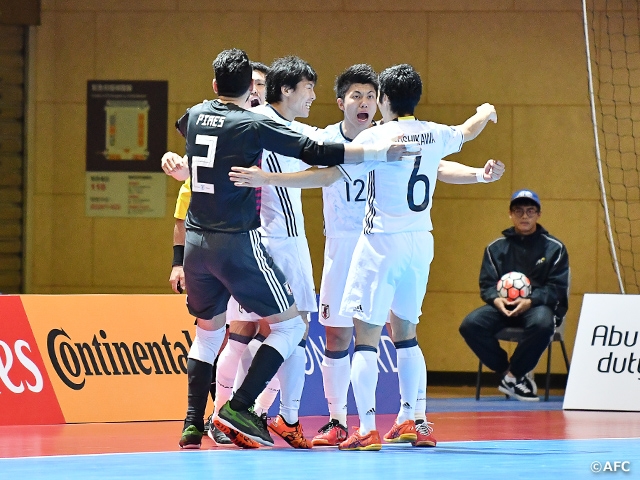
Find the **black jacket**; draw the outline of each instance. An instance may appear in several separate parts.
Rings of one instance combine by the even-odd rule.
[[[532,234],[524,236],[516,233],[514,227],[502,231],[503,237],[497,239],[487,246],[483,258],[479,281],[482,300],[493,306],[493,300],[498,297],[496,286],[500,278],[506,273],[513,271],[524,273],[531,280],[532,291],[531,296],[532,306],[546,305],[552,309],[558,319],[562,319],[567,312],[570,272],[567,252],[564,244],[550,234],[538,223],[536,231]]]

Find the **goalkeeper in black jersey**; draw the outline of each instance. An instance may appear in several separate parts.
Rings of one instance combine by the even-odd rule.
[[[191,179],[192,197],[185,223],[187,230],[184,257],[185,280],[189,287],[187,302],[189,312],[197,318],[196,334],[189,353],[188,368],[188,408],[179,445],[183,448],[199,448],[204,428],[203,420],[212,373],[212,366],[224,338],[226,306],[230,296],[234,296],[246,311],[255,312],[270,322],[271,332],[258,351],[244,381],[231,400],[221,407],[216,425],[238,444],[255,445],[250,440],[269,446],[274,445],[264,421],[253,412],[252,407],[256,398],[303,337],[305,325],[297,310],[287,281],[266,251],[256,230],[260,226],[259,205],[255,190],[235,187],[228,176],[232,166],[248,167],[259,164],[263,149],[298,158],[312,165],[332,165],[373,160],[396,160],[411,154],[401,145],[392,145],[391,139],[374,146],[317,143],[261,115],[244,110],[243,106],[250,92],[252,68],[246,53],[237,49],[222,51],[215,59],[213,88],[219,99],[193,106],[176,124],[186,140],[186,155],[182,158],[169,151],[163,158],[163,170],[178,180]]]

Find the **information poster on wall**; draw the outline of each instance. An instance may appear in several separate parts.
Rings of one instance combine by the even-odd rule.
[[[87,82],[87,135],[86,158],[85,209],[87,216],[115,217],[164,217],[166,208],[166,175],[161,171],[160,160],[166,149],[168,86],[167,81],[113,81],[103,80]]]

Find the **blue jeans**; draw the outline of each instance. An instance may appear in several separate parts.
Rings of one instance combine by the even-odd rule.
[[[484,305],[466,316],[459,328],[460,333],[466,342],[482,363],[492,370],[500,374],[510,371],[515,378],[520,378],[530,371],[534,369],[549,343],[554,331],[555,324],[553,311],[548,306],[539,306],[533,307],[517,317],[510,318],[505,316],[493,306]],[[494,335],[505,327],[519,327],[524,328],[523,339],[517,345],[510,360]]]

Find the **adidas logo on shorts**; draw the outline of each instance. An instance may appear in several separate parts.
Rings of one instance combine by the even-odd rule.
[[[358,305],[358,306],[354,308],[354,312],[356,312],[363,313],[363,309],[361,305]]]

